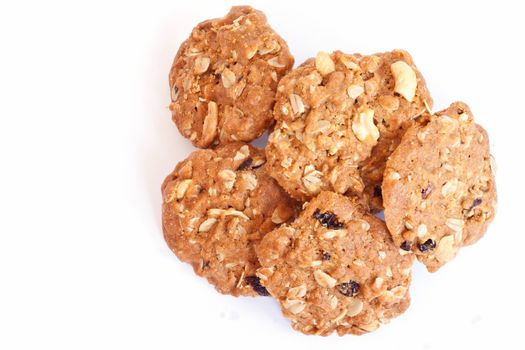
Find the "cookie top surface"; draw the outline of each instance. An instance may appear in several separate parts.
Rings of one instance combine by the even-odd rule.
[[[485,233],[488,223],[494,218],[496,202],[496,191],[492,159],[490,153],[488,135],[482,127],[474,123],[472,113],[467,105],[457,101],[447,109],[433,115],[427,125],[416,125],[409,129],[398,147],[387,162],[382,188],[384,200],[386,222],[397,246],[405,250],[414,252],[419,260],[432,272],[437,270],[456,255],[459,248],[477,241]]]
[[[404,312],[410,301],[408,289],[411,279],[412,256],[399,254],[383,222],[367,213],[350,198],[331,192],[322,192],[307,204],[297,219],[290,225],[286,224],[266,235],[255,250],[262,266],[256,274],[270,294],[279,301],[283,314],[292,321],[292,327],[306,334],[328,335],[335,331],[340,335],[349,333],[362,334],[377,329],[379,325]]]
[[[240,6],[232,8],[224,18],[210,20],[200,23],[192,32],[190,36],[181,46],[175,58],[169,75],[172,117],[180,132],[196,146],[202,148],[234,141],[243,141],[248,142],[260,136],[273,122],[272,112],[277,84],[280,79],[293,65],[293,59],[284,40],[277,35],[269,26],[263,13],[247,6]]]
[[[380,186],[384,164],[388,155],[392,152],[405,129],[425,110],[425,101],[429,107],[432,103],[423,79],[413,63],[409,54],[404,51],[396,50],[368,56],[350,55],[337,51],[331,54],[320,52],[315,59],[310,59],[289,73],[280,81],[277,91],[274,115],[277,122],[274,131],[270,136],[267,152],[270,173],[296,199],[307,200],[323,190],[345,193],[362,194],[367,183]]]
[[[253,247],[266,233],[294,215],[295,204],[289,197],[265,171],[264,166],[265,158],[262,150],[240,143],[232,143],[213,150],[201,150],[193,152],[187,159],[179,163],[174,170],[165,180],[162,186],[163,200],[163,212],[162,217],[164,236],[170,248],[181,260],[191,264],[198,275],[205,277],[222,293],[236,295],[250,295],[265,294],[265,290],[258,283],[255,271],[259,266]]]

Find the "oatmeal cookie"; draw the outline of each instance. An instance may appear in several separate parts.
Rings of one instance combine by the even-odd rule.
[[[262,267],[256,272],[261,283],[280,303],[283,314],[292,321],[293,328],[307,334],[328,335],[335,331],[340,335],[350,333],[359,335],[377,329],[380,325],[401,314],[408,308],[410,301],[408,288],[411,280],[412,255],[399,255],[399,250],[394,244],[383,222],[368,213],[353,199],[331,192],[322,192],[303,208],[305,209],[292,224],[285,224],[266,235],[255,249]]]
[[[447,109],[435,114],[426,125],[415,125],[407,131],[398,147],[393,153],[387,163],[382,187],[384,202],[386,223],[397,246],[406,251],[415,253],[418,259],[432,272],[436,271],[455,256],[461,247],[475,242],[482,237],[495,214],[496,196],[493,161],[490,153],[488,135],[482,127],[474,123],[472,114],[468,106],[461,102],[455,102]]]
[[[162,185],[163,207],[162,219],[164,235],[167,243],[180,260],[190,263],[198,275],[205,277],[222,293],[236,295],[266,295],[266,290],[260,284],[254,272],[259,266],[253,247],[265,234],[293,216],[296,206],[289,197],[265,171],[264,151],[239,142],[225,145],[213,150],[201,150],[193,152],[187,159],[179,163]]]
[[[424,81],[407,52],[400,50],[367,56],[345,54],[339,51],[330,54],[319,52],[315,59],[310,59],[288,74],[280,81],[277,91],[274,116],[277,121],[274,131],[270,136],[267,152],[270,173],[294,198],[305,201],[323,190],[361,195],[366,186],[372,190],[368,193],[379,195],[384,163],[399,141],[406,128],[432,103]]]
[[[268,24],[264,13],[247,6],[236,6],[223,18],[210,20],[200,23],[192,32],[189,38],[181,46],[175,58],[169,76],[171,95],[170,108],[173,120],[184,137],[189,138],[195,146],[203,148],[234,141],[243,141],[248,142],[258,137],[271,126],[273,121],[272,112],[277,84],[281,77],[292,68],[294,60],[284,40],[275,33]]]

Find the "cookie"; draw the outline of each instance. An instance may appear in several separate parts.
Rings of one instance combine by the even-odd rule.
[[[265,236],[255,250],[262,266],[256,273],[270,294],[279,301],[283,314],[292,321],[293,328],[306,334],[328,335],[335,331],[340,335],[350,333],[359,335],[377,329],[380,325],[401,314],[408,308],[410,301],[408,288],[411,280],[411,267],[414,258],[410,255],[400,255],[390,236],[384,223],[366,212],[353,199],[331,192],[322,192],[311,200],[293,223],[283,225]]]
[[[397,50],[368,56],[345,54],[339,51],[329,54],[322,52],[286,75],[280,82],[277,91],[274,115],[277,122],[266,149],[270,174],[296,199],[306,201],[325,189],[343,194],[348,193],[362,196],[366,186],[372,190],[364,193],[379,194],[384,164],[404,132],[425,109],[425,104],[430,107],[432,103],[424,81],[407,52]]]
[[[289,197],[266,172],[264,152],[249,145],[237,142],[222,146],[216,149],[194,151],[186,160],[179,163],[174,170],[165,180],[162,186],[163,202],[162,220],[164,236],[167,243],[180,260],[190,263],[197,275],[205,277],[220,292],[225,294],[254,296],[267,294],[265,290],[258,282],[255,272],[259,265],[253,247],[265,234],[294,215],[295,204]]]
[[[286,42],[271,29],[263,13],[247,6],[236,6],[223,18],[210,20],[200,23],[192,32],[190,36],[181,46],[174,60],[169,76],[171,95],[170,108],[173,120],[184,137],[190,139],[195,146],[203,148],[235,141],[249,142],[262,135],[273,123],[272,111],[278,80],[293,67],[294,60],[288,49]]]
[[[496,191],[492,159],[490,153],[488,135],[482,127],[474,123],[472,114],[468,106],[461,102],[456,102],[443,111],[436,113],[426,125],[415,125],[407,131],[398,147],[393,153],[387,163],[382,188],[385,210],[385,220],[396,244],[402,251],[413,252],[431,273],[436,271],[447,262],[454,258],[460,248],[473,243],[482,237],[495,214],[496,198]]]

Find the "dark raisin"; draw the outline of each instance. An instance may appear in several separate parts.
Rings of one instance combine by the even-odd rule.
[[[253,159],[252,158],[248,158],[242,162],[238,167],[237,170],[243,170],[250,167],[253,161]]]
[[[436,242],[430,238],[423,243],[418,244],[418,249],[422,252],[426,252],[426,251],[434,249],[436,246]]]
[[[209,267],[210,263],[209,261],[203,261],[202,266],[202,270],[203,270]]]
[[[350,281],[346,283],[342,283],[337,286],[338,291],[342,294],[348,297],[352,297],[358,294],[360,289],[360,285],[356,282],[351,280]]]
[[[316,209],[312,216],[316,219],[324,226],[331,229],[341,229],[345,227],[344,223],[337,221],[337,217],[334,213],[330,212],[320,213],[322,212],[318,209]]]
[[[412,242],[408,241],[404,241],[400,246],[401,249],[406,251],[410,251],[411,250]]]
[[[421,192],[422,199],[426,199],[429,196],[433,189],[433,187],[431,183],[429,183],[426,188],[422,189]]]
[[[331,256],[329,253],[325,252],[323,252],[322,256],[322,260],[325,261],[330,260]]]
[[[374,196],[377,197],[382,197],[382,190],[380,186],[375,186],[374,189]]]
[[[458,108],[457,111],[458,114],[463,114],[464,112],[465,111],[461,108]]]
[[[253,290],[259,294],[261,296],[268,296],[270,295],[266,288],[260,284],[260,278],[256,276],[247,276],[246,278],[245,276],[245,281],[251,286]]]

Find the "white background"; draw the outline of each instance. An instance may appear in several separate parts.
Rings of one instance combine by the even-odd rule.
[[[501,1],[461,5],[454,2],[350,1],[317,1],[313,2],[253,1],[252,5],[264,11],[273,27],[287,40],[298,64],[320,50],[370,53],[398,48],[409,50],[425,77],[438,111],[457,99],[469,103],[478,122],[488,130],[498,165],[499,212],[485,237],[477,245],[463,250],[455,260],[432,276],[419,265],[415,265],[411,307],[405,314],[374,333],[360,337],[313,337],[294,332],[270,298],[236,298],[220,295],[173,255],[163,241],[160,224],[160,182],[193,148],[180,136],[170,119],[167,75],[177,48],[199,21],[224,15],[232,3],[216,1],[127,1],[67,1],[1,2],[0,14],[0,349],[272,349],[276,348],[319,349],[455,349],[524,349],[523,331],[525,234],[522,223],[525,198],[523,168],[525,145],[523,11],[511,2]]]

